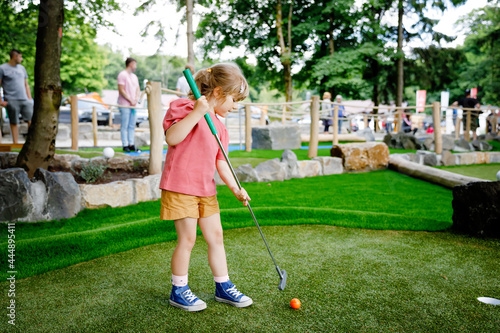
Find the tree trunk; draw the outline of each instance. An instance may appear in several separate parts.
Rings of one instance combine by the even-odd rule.
[[[187,33],[188,55],[188,63],[194,66],[195,64],[194,50],[193,46],[194,42],[193,21],[193,0],[186,0],[186,13],[187,29]]]
[[[333,35],[334,25],[335,15],[333,9],[332,12],[330,14],[330,20],[329,25],[330,23],[329,30],[329,37],[328,41],[329,49],[329,55],[332,56],[334,55],[334,39]]]
[[[401,106],[403,101],[404,76],[403,69],[404,60],[403,43],[403,17],[404,11],[403,0],[399,0],[398,7],[398,24],[397,57],[398,55],[397,62],[397,87],[396,102],[396,106]]]
[[[17,165],[25,169],[31,178],[38,167],[47,169],[55,153],[55,143],[58,127],[59,108],[62,96],[60,74],[60,65],[62,30],[64,18],[64,0],[40,0],[36,48],[34,102],[34,111],[32,123],[29,129],[27,139],[18,157]]]
[[[277,0],[277,11],[276,24],[279,44],[281,51],[281,57],[280,61],[284,68],[285,94],[286,102],[290,102],[292,98],[293,89],[292,84],[291,61],[291,50],[292,46],[291,35],[292,20],[293,6],[293,1],[291,2],[290,7],[288,19],[288,30],[287,39],[288,45],[285,44],[283,29],[282,9],[282,5],[281,0]]]

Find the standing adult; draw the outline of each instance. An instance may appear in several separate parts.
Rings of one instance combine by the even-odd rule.
[[[137,104],[140,92],[139,84],[137,76],[134,73],[137,67],[137,61],[130,57],[125,60],[126,69],[119,73],[117,80],[119,93],[118,104],[124,106],[131,106],[131,108],[123,107],[119,107],[121,115],[121,138],[124,152],[135,152],[136,150],[134,143],[135,125],[135,107]]]
[[[188,84],[187,80],[183,74],[182,76],[178,78],[176,86],[176,91],[180,92],[182,93],[181,98],[187,98],[190,90],[189,84]],[[195,69],[193,65],[189,64],[185,65],[185,69],[189,69],[193,76],[195,73]]]
[[[464,110],[463,115],[463,125],[464,131],[466,130],[467,116],[467,112],[470,112],[471,118],[470,128],[473,133],[473,140],[477,140],[477,135],[476,131],[478,127],[479,123],[479,114],[483,112],[479,110],[480,104],[477,99],[471,97],[471,92],[468,88],[465,92],[465,97],[459,100],[458,103],[461,106],[465,108],[470,108],[479,109],[476,111],[468,111]]]
[[[0,65],[0,84],[3,88],[4,94],[4,99],[3,101],[0,95],[0,107],[6,107],[9,120],[13,143],[18,143],[18,131],[19,115],[21,114],[23,118],[28,124],[30,126],[33,113],[33,102],[30,89],[27,81],[28,77],[25,67],[21,63],[23,59],[20,50],[12,49],[10,53],[10,58],[9,62]]]
[[[341,134],[341,130],[343,118],[344,117],[345,109],[343,105],[341,105],[342,101],[342,97],[341,95],[337,95],[336,98],[336,103],[338,103],[338,133]]]

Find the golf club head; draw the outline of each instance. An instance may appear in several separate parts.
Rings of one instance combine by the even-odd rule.
[[[287,278],[287,272],[285,270],[281,270],[280,278],[280,282],[278,286],[279,290],[284,290],[286,286]]]

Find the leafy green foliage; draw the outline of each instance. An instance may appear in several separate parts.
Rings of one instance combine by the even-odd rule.
[[[500,46],[498,41],[500,40],[500,12],[499,1],[495,0],[492,4],[473,12],[464,21],[472,32],[466,39],[463,50],[466,52],[468,63],[466,68],[461,74],[462,88],[479,87],[478,97],[482,99],[482,104],[500,104]]]
[[[82,170],[79,172],[72,169],[73,172],[87,183],[93,183],[102,178],[108,166],[93,161],[89,161],[86,165],[82,166]]]
[[[107,60],[101,49],[94,40],[96,36],[96,30],[90,24],[86,23],[84,18],[78,15],[73,11],[65,10],[64,36],[61,46],[61,68],[60,72],[63,90],[66,95],[69,95],[77,93],[94,91],[99,92],[105,87],[106,83],[103,72]]]

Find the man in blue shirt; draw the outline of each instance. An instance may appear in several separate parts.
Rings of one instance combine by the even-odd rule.
[[[0,84],[3,88],[4,96],[4,101],[0,96],[0,107],[6,107],[9,119],[13,143],[18,143],[18,132],[19,114],[21,114],[24,120],[28,122],[28,126],[30,126],[33,113],[33,103],[30,90],[27,79],[28,77],[25,67],[21,65],[23,59],[20,50],[13,49],[10,53],[10,58],[9,62],[0,65]]]

